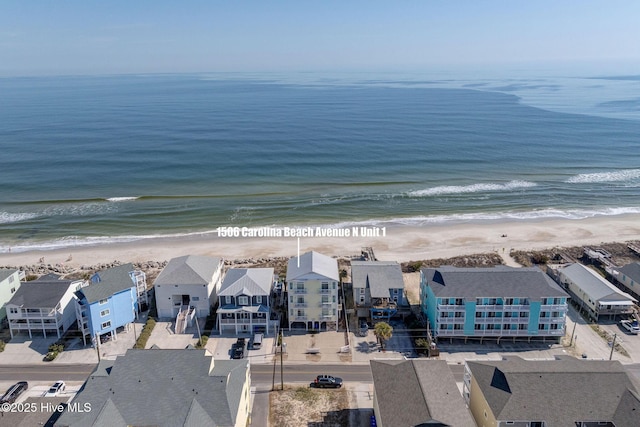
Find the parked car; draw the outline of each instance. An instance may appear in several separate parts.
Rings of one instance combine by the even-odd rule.
[[[64,381],[57,381],[51,386],[47,392],[46,391],[45,397],[55,397],[59,395],[59,393],[60,393],[66,389],[66,385]]]
[[[323,388],[341,388],[343,383],[342,377],[340,378],[328,375],[318,375],[314,381],[314,382],[310,383],[310,387]]]
[[[28,384],[25,380],[17,383],[10,387],[4,395],[0,399],[0,403],[14,403],[21,394],[28,389]]]
[[[636,335],[640,334],[640,325],[639,325],[637,320],[621,320],[620,323],[623,328],[631,334]]]
[[[231,358],[234,359],[241,359],[245,357],[247,348],[246,341],[244,338],[238,338],[236,343],[233,344],[231,350]]]
[[[264,334],[260,333],[256,333],[253,337],[251,347],[253,349],[257,349],[261,348],[262,342],[263,342]]]

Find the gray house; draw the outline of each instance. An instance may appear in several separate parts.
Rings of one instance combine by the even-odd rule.
[[[248,360],[216,360],[205,350],[186,349],[182,350],[170,350],[153,349],[149,350],[128,350],[125,355],[112,360],[103,360],[94,371],[54,425],[58,427],[93,426],[125,427],[130,426],[177,426],[226,427],[245,426],[249,424],[250,377]]]
[[[474,427],[475,424],[458,388],[453,375],[445,360],[417,360],[383,360],[370,362],[374,386],[374,393],[373,404],[377,427],[451,426],[456,427]]]
[[[381,319],[388,319],[394,316],[402,308],[408,308],[408,303],[404,291],[404,282],[400,265],[396,262],[370,261],[351,261],[351,272],[353,288],[353,295],[358,317],[365,317],[372,320]]]

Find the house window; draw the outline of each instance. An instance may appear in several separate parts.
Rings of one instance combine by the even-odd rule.
[[[365,288],[360,288],[359,291],[360,294],[363,295],[365,294]]]
[[[14,307],[10,308],[10,313],[12,314],[16,314],[18,313],[18,309]]]
[[[365,297],[366,296],[362,295],[360,297],[360,303],[364,303],[365,301]]]
[[[110,314],[110,310],[109,309],[105,309],[100,312],[100,316],[103,317],[108,316]]]
[[[248,297],[246,296],[239,296],[238,299],[238,305],[244,306],[242,305],[248,305]]]
[[[230,296],[225,296],[225,304],[231,304],[232,302],[232,297]]]
[[[322,303],[325,304],[329,303],[330,302],[329,300],[329,296],[327,295],[323,295],[322,298]]]
[[[474,327],[475,330],[480,330],[484,329],[481,327],[484,325],[479,324],[475,324]]]
[[[199,297],[191,297],[191,301],[199,301]]]
[[[329,287],[329,283],[323,282],[321,285],[321,289],[323,290],[327,290],[331,289]]]
[[[256,303],[258,304],[262,304],[262,296],[260,295],[258,296],[256,296]]]
[[[529,317],[529,313],[527,312],[520,312],[520,316],[519,317],[523,318],[527,318]]]
[[[462,318],[464,314],[465,313],[461,312],[457,311],[459,312],[455,312],[455,316],[454,317],[458,318]]]
[[[12,289],[11,287],[11,292],[12,294],[15,293],[16,290],[14,286]]]
[[[99,302],[100,305],[103,305],[108,303],[108,299],[101,299]]]
[[[102,322],[101,327],[102,329],[106,329],[111,327],[111,321],[108,321],[103,323]]]
[[[519,330],[525,330],[527,329],[527,325],[525,324],[519,324],[518,327]]]

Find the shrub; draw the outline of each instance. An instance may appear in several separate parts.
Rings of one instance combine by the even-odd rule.
[[[198,342],[195,347],[199,349],[201,349],[205,348],[209,338],[207,335],[203,335],[198,341]]]
[[[3,352],[5,348],[6,344],[3,340],[0,340],[0,352]]]
[[[60,342],[55,342],[57,343],[51,344],[48,348],[49,352],[51,352],[56,353],[56,354],[64,351],[64,344]]]
[[[52,361],[57,357],[59,353],[56,351],[49,351],[45,357],[44,358],[45,361]]]
[[[151,335],[152,331],[156,324],[156,321],[152,318],[148,318],[148,319],[143,328],[143,329],[134,346],[135,349],[145,349],[147,342]]]

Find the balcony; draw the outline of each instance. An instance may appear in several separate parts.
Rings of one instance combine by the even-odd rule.
[[[292,292],[294,294],[305,294],[307,293],[307,289],[305,288],[296,288],[289,291]]]
[[[299,308],[303,308],[308,306],[309,305],[305,302],[295,302],[297,303],[293,303],[293,307]]]
[[[307,320],[307,316],[290,316],[290,319],[296,321],[305,321]]]
[[[494,305],[490,305],[486,304],[488,305],[476,305],[476,311],[501,311],[503,310],[505,306],[496,304]]]
[[[562,311],[566,312],[568,308],[566,304],[562,304],[558,305],[542,305],[541,308],[542,311]]]
[[[462,305],[437,305],[437,311],[448,311],[446,312],[455,311],[464,311],[466,306]]]
[[[321,294],[330,294],[332,293],[332,289],[320,289],[319,292]]]

